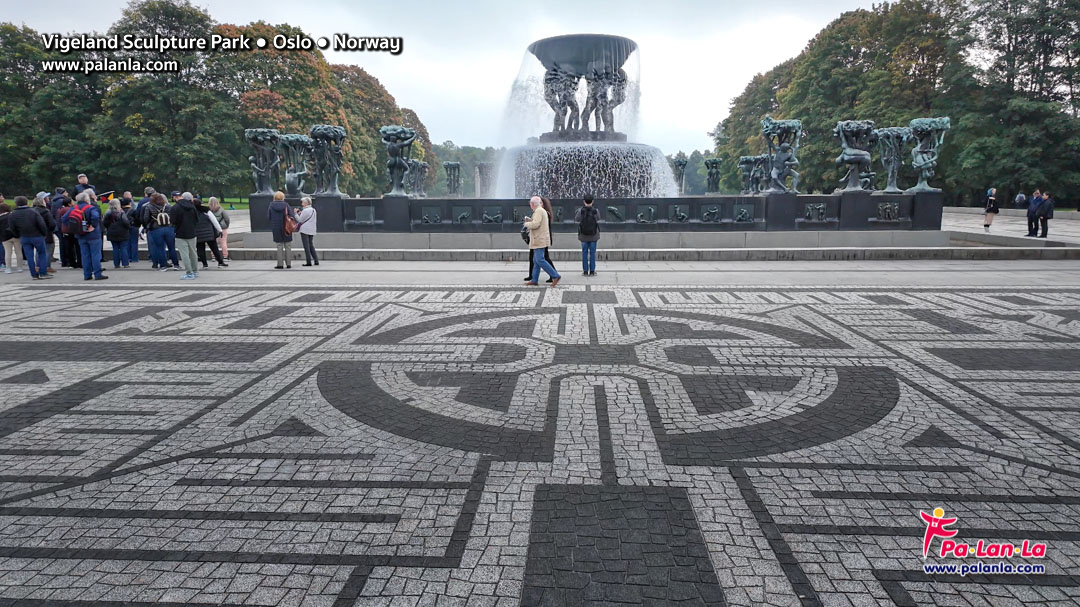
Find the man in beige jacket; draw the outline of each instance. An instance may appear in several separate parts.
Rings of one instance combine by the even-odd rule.
[[[538,286],[539,273],[542,268],[552,279],[551,286],[553,287],[557,285],[561,277],[545,258],[543,249],[549,246],[551,242],[549,217],[543,206],[542,200],[537,196],[533,196],[530,200],[530,206],[532,210],[531,216],[523,223],[530,231],[530,237],[529,246],[533,261],[531,280],[525,284],[532,286]]]

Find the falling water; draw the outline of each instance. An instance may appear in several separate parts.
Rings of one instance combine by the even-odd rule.
[[[555,126],[554,112],[545,99],[545,66],[534,52],[526,52],[503,115],[499,144],[508,148],[499,166],[495,196],[501,198],[523,197],[537,194],[555,198],[578,197],[586,193],[605,198],[676,197],[678,190],[666,158],[659,149],[642,144],[616,141],[623,135],[632,142],[637,131],[640,96],[640,52],[631,40],[616,37],[584,35],[540,40],[529,48],[539,48],[549,62],[576,73],[592,70],[614,73],[621,67],[626,76],[625,100],[613,109],[615,133],[605,133],[593,115],[589,122],[593,140],[584,132],[581,141],[556,141],[539,143],[539,135],[550,137]],[[580,114],[588,102],[588,82],[582,77],[574,96]]]

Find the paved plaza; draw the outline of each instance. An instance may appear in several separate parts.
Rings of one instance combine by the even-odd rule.
[[[807,605],[1073,605],[1080,601],[1080,277],[1075,262],[948,264],[715,265],[686,283],[620,284],[617,271],[552,289],[519,287],[523,265],[496,270],[503,286],[466,286],[484,273],[437,265],[410,286],[363,286],[344,264],[313,273],[277,273],[243,262],[185,285],[172,273],[112,271],[109,283],[82,283],[64,275],[46,285],[5,277],[0,295],[0,605]],[[926,574],[923,563],[972,562],[923,553],[923,519],[941,507],[959,543],[1046,543],[1045,558],[984,559],[1046,566],[1043,574]],[[818,284],[771,284],[786,273]]]

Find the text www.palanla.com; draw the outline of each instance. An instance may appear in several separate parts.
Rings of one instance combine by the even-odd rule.
[[[50,60],[41,62],[42,70],[48,72],[76,72],[87,74],[101,72],[127,72],[131,73],[144,72],[173,72],[179,70],[179,65],[177,61],[169,60],[160,60],[142,61],[130,58],[122,59],[76,60]]]
[[[942,574],[966,576],[966,575],[989,574],[1024,575],[1045,573],[1045,566],[1040,564],[1013,564],[1002,561],[995,563],[989,563],[978,561],[973,563],[955,564],[923,564],[925,574]]]

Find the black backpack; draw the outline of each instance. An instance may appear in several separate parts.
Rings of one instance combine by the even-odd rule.
[[[582,218],[579,227],[579,234],[587,236],[592,236],[597,234],[599,229],[595,207],[588,207],[582,206]]]

